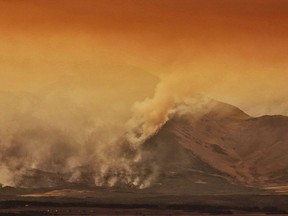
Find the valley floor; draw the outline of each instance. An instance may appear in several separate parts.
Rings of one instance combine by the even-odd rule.
[[[34,196],[2,195],[0,203],[0,215],[19,215],[23,216],[27,215],[31,216],[35,215],[212,215],[224,215],[228,214],[239,215],[283,215],[288,214],[288,195],[212,195],[198,196],[163,195],[127,193],[112,192],[109,196],[103,197],[93,196],[71,197],[57,196]]]

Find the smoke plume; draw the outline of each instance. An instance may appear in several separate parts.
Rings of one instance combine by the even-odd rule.
[[[245,101],[240,98],[229,98],[228,95],[240,95],[261,87],[266,81],[255,83],[248,73],[240,77],[232,73],[225,72],[219,74],[206,72],[204,77],[195,72],[186,73],[181,75],[175,72],[163,77],[161,81],[156,87],[154,95],[142,101],[135,102],[130,112],[130,106],[117,103],[110,104],[109,108],[93,105],[93,100],[97,99],[92,93],[89,97],[89,91],[46,91],[33,94],[27,93],[1,93],[0,108],[0,146],[1,150],[0,159],[1,163],[0,168],[1,174],[0,183],[7,185],[26,187],[54,186],[55,184],[48,181],[39,185],[26,179],[37,170],[62,175],[66,182],[77,183],[85,183],[96,186],[109,186],[124,185],[132,187],[143,188],[151,186],[162,172],[159,160],[155,160],[155,153],[143,148],[143,144],[153,136],[173,116],[188,113],[200,117],[211,108],[209,104],[210,99],[203,94],[227,102],[233,101],[248,109],[248,102],[261,93],[256,92]],[[236,86],[239,80],[246,85],[239,89],[233,89],[227,94],[229,87]],[[272,99],[268,96],[265,100],[260,101],[259,104],[268,102]],[[249,110],[253,110],[252,102]],[[161,157],[161,152],[156,153]],[[248,82],[242,82],[244,78]]]

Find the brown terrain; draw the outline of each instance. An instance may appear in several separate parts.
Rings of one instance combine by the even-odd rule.
[[[165,162],[165,171],[171,169],[171,173],[177,174],[181,171],[188,173],[191,177],[191,181],[197,184],[209,186],[211,184],[210,180],[216,177],[234,184],[245,185],[251,187],[271,189],[276,189],[282,192],[287,191],[288,169],[288,159],[287,155],[288,149],[288,117],[282,116],[264,116],[255,118],[249,116],[237,108],[227,104],[211,101],[209,105],[212,109],[201,117],[193,116],[193,114],[185,114],[181,116],[175,116],[171,119],[148,141],[144,145],[161,155],[162,158],[155,154],[155,158]],[[199,179],[195,178],[199,174]]]

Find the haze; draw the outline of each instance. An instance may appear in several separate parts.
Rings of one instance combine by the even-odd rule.
[[[173,91],[180,95],[185,91],[186,95],[201,93],[240,107],[252,115],[273,114],[287,114],[287,100],[288,90],[286,86],[288,79],[287,67],[288,39],[288,3],[284,0],[240,0],[232,1],[228,0],[210,1],[203,0],[157,1],[116,0],[78,1],[73,0],[49,1],[41,0],[9,1],[1,0],[0,31],[0,55],[1,91],[11,92],[22,91],[35,93],[48,88],[58,88],[67,90],[67,85],[83,90],[98,91],[99,83],[106,87],[104,91],[101,87],[94,102],[103,105],[102,97],[110,102],[105,105],[110,106],[119,95],[123,101],[131,103],[153,95],[153,90],[159,80],[173,82]],[[134,86],[142,86],[134,91]]]

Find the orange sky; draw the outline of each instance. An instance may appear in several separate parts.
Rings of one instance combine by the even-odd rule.
[[[288,90],[286,86],[288,79],[288,1],[284,0],[119,0],[0,0],[0,91],[23,91],[38,92],[50,86],[61,88],[68,85],[95,91],[100,88],[103,95],[115,98],[121,91],[129,102],[151,95],[159,78],[163,80],[175,80],[179,88],[190,85],[188,92],[200,91],[224,101],[232,103],[254,114],[258,114],[256,108],[265,107],[263,112],[286,114]],[[111,93],[110,88],[118,89]],[[174,87],[174,91],[178,91],[178,87]],[[184,91],[179,90],[179,95]],[[131,89],[127,90],[128,84]]]

